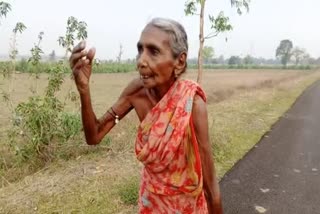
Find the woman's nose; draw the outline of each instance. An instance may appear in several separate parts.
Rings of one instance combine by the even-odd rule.
[[[143,52],[139,54],[138,53],[137,60],[137,68],[139,69],[143,68],[147,66],[146,57],[144,53]]]

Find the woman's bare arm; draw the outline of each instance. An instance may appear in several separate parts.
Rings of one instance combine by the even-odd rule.
[[[201,160],[203,176],[203,186],[208,208],[209,214],[221,214],[223,213],[219,188],[218,182],[216,176],[215,168],[214,166],[213,155],[210,143],[208,129],[208,117],[206,104],[200,96],[196,95],[194,101],[192,114],[195,131],[199,147],[199,151]]]
[[[130,92],[126,89],[130,88],[130,84],[124,91],[116,103],[112,106],[113,112],[111,109],[107,110],[103,116],[98,120],[93,110],[89,89],[81,93],[80,93],[82,121],[85,135],[87,144],[94,145],[100,143],[104,136],[114,127],[115,123],[115,119],[113,115],[115,114],[119,116],[119,119],[121,119],[133,108],[130,101]]]
[[[95,54],[95,50],[96,49],[92,48],[88,51],[84,50],[86,45],[84,41],[78,44],[73,50],[69,60],[77,88],[80,94],[81,108],[82,121],[86,140],[87,144],[91,145],[98,144],[102,139],[112,128],[115,124],[115,115],[118,115],[120,119],[124,117],[133,107],[129,98],[137,91],[137,87],[139,87],[139,82],[136,80],[132,81],[120,96],[117,102],[113,105],[112,112],[108,111],[98,120],[93,110],[90,93],[89,82],[92,71],[92,62]]]

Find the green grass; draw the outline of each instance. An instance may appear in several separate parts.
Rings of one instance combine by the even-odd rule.
[[[304,90],[308,86],[312,84],[315,80],[314,78],[309,78],[296,84],[288,90],[279,88],[278,89],[274,88],[271,94],[263,90],[255,92],[256,96],[252,97],[252,92],[247,92],[236,98],[216,105],[210,105],[209,110],[211,117],[211,132],[210,132],[213,143],[214,154],[216,162],[216,167],[220,178],[240,159],[251,149],[272,126],[290,107],[294,103],[296,99]]]
[[[122,184],[119,185],[118,189],[118,193],[122,202],[127,205],[136,205],[138,201],[139,187],[139,177],[129,177],[129,178],[125,180]]]

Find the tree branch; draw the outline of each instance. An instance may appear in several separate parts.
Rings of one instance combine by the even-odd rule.
[[[215,37],[220,33],[218,32],[214,32],[216,33],[211,32],[213,33],[209,33],[206,37],[205,35],[204,39],[209,39]]]

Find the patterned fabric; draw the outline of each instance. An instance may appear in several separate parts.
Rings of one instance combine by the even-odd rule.
[[[135,146],[135,150],[138,160],[144,164],[139,196],[139,214],[157,213],[170,214],[208,213],[207,206],[203,191],[203,183],[201,163],[198,148],[191,117],[194,95],[198,94],[206,101],[205,94],[198,84],[189,80],[177,80],[161,100],[147,115],[140,125],[138,132]]]

